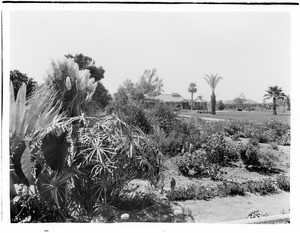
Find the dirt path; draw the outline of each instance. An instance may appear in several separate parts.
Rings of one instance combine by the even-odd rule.
[[[190,210],[195,222],[198,223],[213,223],[225,221],[229,221],[243,219],[247,218],[247,215],[252,211],[258,209],[268,214],[268,216],[282,214],[283,209],[287,213],[290,207],[289,198],[289,193],[283,191],[281,194],[262,196],[251,194],[244,197],[240,196],[231,197],[223,198],[216,198],[209,201],[195,201],[191,200],[182,202],[178,202],[176,203],[186,209]]]

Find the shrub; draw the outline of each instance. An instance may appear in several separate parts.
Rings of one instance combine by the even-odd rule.
[[[247,191],[251,192],[252,193],[258,193],[261,195],[273,194],[278,193],[278,190],[272,179],[262,179],[264,180],[252,181],[248,182],[247,187]]]
[[[112,113],[116,114],[119,118],[127,124],[132,125],[130,126],[138,127],[148,134],[152,131],[152,126],[149,120],[146,115],[146,112],[142,106],[142,105],[137,102],[131,100],[125,101],[121,99],[116,99],[107,107],[107,111],[110,115]]]
[[[126,195],[122,194],[122,193],[113,200],[110,204],[120,210],[129,211],[141,209],[143,209],[152,205],[155,204],[155,198],[152,194],[139,192],[135,192],[131,194],[133,195]]]
[[[243,122],[240,120],[231,120],[229,121],[223,122],[224,126],[224,132],[229,135],[234,135],[239,134],[244,131],[244,122]]]
[[[261,123],[253,121],[245,125],[245,131],[244,129],[245,134],[247,137],[257,139],[260,143],[264,143],[277,142],[281,144],[289,141],[288,133],[290,128],[289,124],[278,120],[272,119],[273,120],[268,120]],[[282,137],[286,137],[284,141],[282,141]],[[286,135],[287,133],[287,136],[283,136]]]
[[[235,134],[231,137],[233,141],[240,141],[240,134]]]
[[[220,176],[220,166],[219,166],[215,164],[211,164],[208,159],[207,156],[206,152],[202,150],[197,150],[192,154],[186,153],[183,155],[177,158],[175,162],[179,169],[182,174],[186,176],[201,177],[211,177],[214,179],[218,179],[216,178]]]
[[[177,123],[176,119],[176,115],[173,110],[172,108],[165,104],[159,104],[152,109],[150,111],[148,114],[148,116],[153,125],[157,125],[159,127],[164,130],[167,135],[176,127],[176,123]]]
[[[276,177],[277,186],[282,190],[289,192],[290,190],[290,180],[288,176],[281,174]]]
[[[226,181],[226,180],[221,183],[223,184],[218,184],[218,196],[222,197],[231,196],[235,196],[237,195],[244,196],[246,191],[245,190],[245,189],[242,184],[238,182]]]
[[[259,141],[257,140],[258,139],[250,138],[248,142],[248,144],[254,146],[255,147],[259,147]]]
[[[253,210],[255,211],[251,211],[248,215],[247,217],[248,219],[257,218],[268,216],[268,214],[263,212],[260,210]]]
[[[210,135],[212,136],[208,136],[207,140],[203,145],[202,143],[201,148],[207,153],[207,157],[210,163],[217,164],[224,166],[228,165],[228,163],[233,161],[237,161],[239,157],[236,147],[230,144],[225,140],[223,135],[215,134]]]
[[[276,167],[276,162],[278,161],[278,157],[271,151],[268,150],[264,152],[260,151],[258,147],[253,146],[252,144],[248,143],[247,145],[241,148],[240,153],[241,158],[243,162],[247,167],[252,166],[256,168],[261,168],[266,169],[270,171]]]

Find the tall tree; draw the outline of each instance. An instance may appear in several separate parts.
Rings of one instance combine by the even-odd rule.
[[[101,81],[104,77],[105,70],[100,66],[98,67],[95,65],[96,63],[91,57],[83,55],[84,54],[80,53],[75,55],[69,54],[65,55],[66,58],[72,58],[77,63],[80,70],[84,70],[85,69],[89,70],[91,75],[90,78],[94,78],[95,80],[98,84],[96,88],[96,90],[92,98],[91,106],[97,110],[102,108],[102,109],[106,107],[111,99],[111,97],[108,91],[101,82],[98,82],[99,81]]]
[[[144,95],[146,94],[150,96],[156,96],[160,95],[163,91],[163,85],[162,81],[157,74],[157,70],[154,68],[151,70],[146,69],[143,74],[139,79],[139,80],[136,85],[136,86],[142,93]]]
[[[193,110],[193,94],[197,92],[197,87],[196,83],[193,83],[193,82],[189,84],[188,90],[191,94],[191,110]]]
[[[291,108],[290,101],[290,97],[291,96],[287,95],[285,100],[287,104],[287,109],[289,112]]]
[[[16,100],[17,94],[19,89],[22,85],[24,82],[26,85],[26,97],[28,98],[32,93],[37,86],[37,82],[27,76],[27,74],[23,73],[22,73],[18,70],[15,69],[10,71],[10,80],[12,81],[14,89],[14,96]]]
[[[218,84],[222,78],[220,75],[219,77],[217,73],[216,75],[211,74],[210,76],[208,75],[204,75],[207,77],[204,77],[204,78],[211,88],[212,89],[211,102],[211,112],[212,114],[216,114],[216,99],[215,90]]]
[[[277,100],[282,99],[282,100],[286,98],[286,96],[283,92],[281,87],[280,89],[278,86],[269,86],[269,89],[265,91],[268,93],[264,95],[265,100],[266,99],[268,99],[272,98],[273,102],[273,115],[277,115],[277,109],[276,111],[277,105]]]

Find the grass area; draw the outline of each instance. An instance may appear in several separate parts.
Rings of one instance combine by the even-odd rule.
[[[189,116],[196,116],[206,118],[213,118],[217,119],[234,120],[240,119],[241,120],[250,120],[263,121],[271,119],[275,119],[284,121],[290,123],[290,112],[287,112],[283,113],[280,111],[278,111],[278,115],[272,115],[272,111],[249,111],[251,112],[245,111],[218,111],[217,110],[216,115],[214,115],[207,113],[197,113],[197,111],[190,111],[186,112],[181,112],[180,115]]]

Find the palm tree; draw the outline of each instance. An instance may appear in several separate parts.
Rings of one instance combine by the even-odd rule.
[[[277,86],[269,86],[269,89],[265,91],[268,93],[264,95],[264,99],[268,99],[272,98],[273,100],[273,115],[277,115],[276,106],[277,108],[277,102],[276,104],[277,99],[285,99],[286,95],[283,93],[282,88],[280,88]]]
[[[193,82],[189,84],[188,90],[191,94],[191,110],[193,110],[193,94],[197,92],[197,87],[196,83],[193,83]]]
[[[211,74],[210,76],[208,75],[204,75],[207,77],[204,77],[204,78],[211,88],[212,89],[211,102],[211,112],[212,114],[216,114],[216,99],[215,92],[216,86],[217,86],[219,82],[222,78],[220,75],[219,77],[217,73],[216,75]]]
[[[287,104],[287,109],[289,112],[291,108],[290,103],[290,97],[288,94],[286,97],[286,100],[285,100]]]

